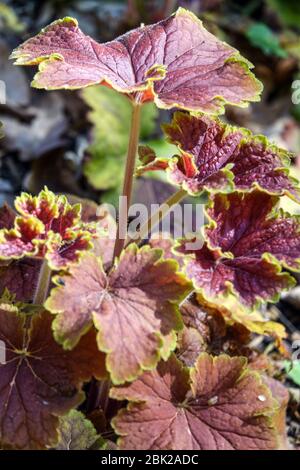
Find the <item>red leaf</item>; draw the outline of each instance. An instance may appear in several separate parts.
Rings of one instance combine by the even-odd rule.
[[[216,295],[232,291],[237,294],[244,303],[252,305],[261,300],[269,300],[276,301],[280,292],[292,286],[294,281],[289,274],[281,272],[281,265],[294,269],[299,269],[300,238],[299,218],[293,218],[281,212],[277,215],[271,211],[278,202],[278,198],[256,191],[249,194],[234,193],[230,195],[216,195],[207,212],[212,221],[205,231],[206,242],[201,250],[189,251],[184,240],[179,251],[192,254],[187,264],[186,273],[194,281],[195,287],[203,291],[203,295],[210,298]]]
[[[0,229],[6,228],[7,229],[13,228],[14,224],[15,216],[16,215],[14,211],[6,204],[4,204],[4,206],[0,208]]]
[[[46,304],[50,311],[58,314],[54,323],[55,338],[67,348],[72,348],[91,326],[93,322],[98,330],[98,345],[100,350],[107,353],[107,367],[114,383],[121,383],[132,380],[145,369],[150,369],[156,366],[166,342],[168,343],[168,352],[164,351],[164,355],[175,347],[174,341],[169,345],[170,333],[181,328],[177,304],[187,295],[191,288],[190,283],[177,271],[178,265],[174,260],[161,260],[161,251],[144,247],[140,249],[131,244],[123,253],[118,264],[107,275],[103,270],[100,260],[91,254],[85,256],[78,266],[70,267],[69,274],[55,279],[58,287],[53,290]]]
[[[158,107],[167,108],[177,107],[206,112],[222,112],[226,103],[245,106],[247,101],[257,101],[262,86],[248,69],[253,66],[233,48],[221,41],[205,30],[200,20],[189,11],[179,8],[174,15],[156,24],[135,29],[111,42],[100,44],[81,32],[75,19],[69,17],[56,21],[43,30],[36,36],[28,40],[11,54],[18,65],[39,65],[39,72],[35,77],[33,85],[38,88],[54,89],[63,88],[73,89],[95,84],[102,84],[113,88],[120,92],[128,94],[137,101],[154,100]]]
[[[194,369],[185,369],[180,362],[172,356],[167,363],[161,362],[155,371],[144,373],[141,377],[131,384],[112,389],[111,396],[119,400],[128,400],[130,403],[126,409],[121,410],[113,421],[114,428],[121,437],[119,443],[121,449],[132,450],[142,449],[151,450],[242,450],[277,449],[276,433],[270,416],[276,410],[276,406],[268,389],[261,381],[258,375],[246,369],[246,360],[240,357],[230,358],[224,355],[214,358],[205,353],[200,355]]]
[[[6,345],[6,363],[0,365],[0,442],[3,447],[12,447],[16,449],[41,449],[54,445],[58,438],[59,417],[83,401],[84,395],[81,390],[83,382],[89,381],[94,376],[101,379],[105,374],[104,359],[102,354],[97,349],[94,330],[90,331],[71,352],[64,351],[53,339],[51,325],[53,316],[46,312],[31,315],[20,312],[15,306],[1,302],[0,310],[0,339]]]
[[[254,136],[246,129],[232,127],[217,119],[211,119],[204,115],[193,116],[182,112],[176,112],[170,125],[164,125],[164,129],[169,142],[178,146],[181,155],[170,158],[155,158],[155,153],[148,146],[146,154],[151,155],[151,162],[144,159],[143,164],[137,171],[138,175],[149,171],[166,169],[171,181],[194,195],[198,194],[205,190],[213,192],[217,191],[230,192],[236,189],[245,191],[254,188],[260,188],[269,193],[279,195],[285,194],[300,202],[300,193],[297,181],[289,176],[287,167],[290,163],[290,153],[271,144],[262,136]],[[145,147],[140,147],[139,154],[145,153]]]
[[[218,355],[225,353],[231,356],[242,355],[252,360],[252,350],[247,347],[251,337],[250,332],[241,320],[239,322],[234,320],[227,309],[221,305],[214,305],[194,296],[183,303],[180,309],[185,326],[183,332],[179,334],[179,338],[177,350],[177,355],[186,365],[191,366],[193,365],[201,352],[207,352],[214,355]]]
[[[25,259],[11,261],[6,266],[0,266],[0,296],[2,296],[6,288],[10,293],[14,295],[17,301],[30,302],[33,300],[34,295],[37,285],[42,261],[31,258],[23,258]]]
[[[68,234],[68,238],[64,241],[59,238],[52,238],[46,243],[47,249],[47,258],[50,265],[56,269],[63,269],[69,264],[78,262],[79,256],[82,252],[87,251],[92,247],[91,240],[90,232],[82,230],[84,231],[77,231],[72,234]]]
[[[184,257],[174,250],[175,246],[175,241],[172,237],[171,234],[167,233],[158,232],[153,235],[149,241],[149,245],[153,248],[159,249],[163,250],[163,257],[166,259],[172,259],[176,260],[180,268],[183,268],[184,264]]]

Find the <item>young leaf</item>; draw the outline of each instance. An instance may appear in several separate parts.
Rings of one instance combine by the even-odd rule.
[[[203,352],[199,357],[193,369],[187,369],[173,356],[165,363],[161,362],[155,371],[145,373],[133,383],[111,390],[111,397],[130,402],[127,408],[120,411],[113,421],[114,429],[120,437],[119,443],[120,449],[133,450],[141,449],[152,450],[242,450],[277,449],[276,433],[270,415],[276,411],[276,406],[269,390],[260,380],[259,375],[246,369],[246,359],[239,357],[230,358],[224,355],[215,358]]]
[[[64,269],[71,263],[77,262],[82,252],[92,247],[91,240],[94,229],[91,225],[81,222],[80,217],[81,208],[79,204],[70,205],[65,196],[56,196],[46,188],[35,197],[25,193],[16,198],[15,205],[16,209],[20,215],[15,217],[13,227],[10,219],[10,227],[0,229],[0,260],[9,260],[20,259],[26,256],[42,259],[46,257],[52,269]]]
[[[290,162],[290,153],[271,144],[264,136],[253,136],[250,131],[228,125],[217,119],[212,119],[204,115],[194,116],[176,111],[171,124],[164,125],[164,130],[170,143],[177,145],[181,155],[170,158],[156,158],[155,153],[148,147],[140,147],[139,151],[143,165],[137,171],[138,175],[148,171],[166,170],[172,183],[179,185],[192,195],[196,195],[206,190],[212,192],[231,192],[236,189],[245,191],[254,188],[258,188],[272,194],[281,195],[285,194],[300,202],[300,193],[297,180],[289,176],[287,168]]]
[[[96,256],[101,258],[102,263],[105,270],[111,266],[113,262],[113,257],[115,241],[116,237],[117,225],[114,217],[110,214],[109,210],[105,204],[99,205],[92,201],[87,199],[78,198],[77,196],[68,196],[68,200],[72,202],[80,203],[82,209],[81,216],[82,221],[86,223],[92,222],[96,223],[97,233],[93,240],[93,245],[92,251]]]
[[[54,322],[54,331],[56,339],[66,348],[72,348],[94,323],[98,331],[98,345],[100,350],[107,353],[106,365],[115,384],[133,380],[145,369],[153,369],[159,360],[161,352],[172,331],[180,329],[181,325],[177,304],[186,297],[192,287],[183,275],[177,272],[178,264],[174,261],[161,259],[161,250],[156,250],[145,247],[139,249],[134,245],[130,245],[123,253],[118,264],[107,274],[103,270],[101,261],[92,254],[87,254],[82,260],[80,265],[70,267],[69,274],[55,279],[58,287],[53,289],[46,305],[51,312],[58,314]],[[170,343],[168,353],[176,345]]]
[[[55,450],[88,450],[92,448],[102,449],[105,448],[105,442],[98,434],[92,423],[80,412],[76,410],[71,410],[68,414],[60,418],[59,426],[58,430],[59,434],[59,440],[55,447]]]
[[[75,19],[69,17],[56,21],[17,48],[12,55],[18,65],[39,65],[39,71],[33,82],[33,87],[49,89],[68,88],[80,88],[95,84],[104,84],[139,101],[154,100],[157,106],[163,108],[179,107],[186,109],[216,113],[222,112],[226,103],[243,106],[249,101],[256,101],[261,91],[261,85],[249,70],[253,66],[233,48],[217,39],[204,28],[201,21],[189,11],[179,8],[174,15],[154,25],[140,27],[108,43],[100,44],[82,33]]]
[[[104,87],[95,86],[87,88],[82,91],[82,96],[85,102],[90,106],[92,110],[89,114],[89,119],[93,125],[93,140],[88,149],[89,158],[84,165],[84,173],[93,187],[104,190],[115,188],[119,189],[122,181],[123,169],[125,162],[131,118],[131,103],[125,95],[115,93],[114,90]],[[147,137],[155,130],[155,120],[157,116],[157,110],[153,103],[149,103],[141,109],[141,123],[140,136],[142,141]]]
[[[4,364],[0,363],[0,442],[3,447],[12,447],[16,449],[41,449],[55,445],[58,438],[59,417],[83,401],[84,395],[81,390],[83,382],[88,381],[94,376],[98,378],[105,376],[104,356],[97,349],[94,329],[90,331],[71,352],[64,351],[53,338],[51,326],[53,316],[45,311],[31,315],[23,313],[12,305],[2,302],[0,306],[0,339],[5,345],[6,358]]]
[[[281,212],[276,215],[272,211],[279,199],[258,191],[247,194],[235,193],[228,195],[216,195],[208,211],[211,222],[206,228],[205,234],[206,242],[200,250],[190,251],[188,247],[188,242],[182,241],[179,251],[192,255],[187,262],[186,271],[189,278],[193,280],[195,287],[201,291],[205,297],[209,298],[232,291],[237,294],[243,303],[252,306],[258,302],[267,300],[276,301],[281,291],[294,285],[294,280],[289,274],[281,272],[281,265],[294,270],[299,270],[300,239],[299,234],[300,229],[299,218],[290,216]]]

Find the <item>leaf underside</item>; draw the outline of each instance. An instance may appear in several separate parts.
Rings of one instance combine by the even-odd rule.
[[[113,421],[114,430],[120,435],[119,443],[120,449],[131,450],[243,450],[276,449],[278,445],[274,425],[269,416],[277,409],[270,392],[261,382],[258,375],[246,369],[245,359],[240,357],[230,358],[224,355],[214,358],[203,352],[199,357],[193,369],[187,369],[173,356],[165,363],[161,362],[155,371],[147,372],[132,384],[112,389],[111,396],[116,399],[130,401],[127,409],[121,410]]]
[[[71,352],[64,351],[56,342],[53,337],[51,328],[53,316],[45,311],[31,315],[23,313],[11,305],[2,303],[0,307],[0,339],[5,345],[6,360],[4,364],[0,364],[0,444],[4,447],[19,449],[44,449],[55,444],[58,438],[59,417],[78,405],[83,401],[84,395],[81,390],[83,382],[87,382],[94,376],[98,378],[105,377],[104,356],[98,351],[94,331],[90,331]]]
[[[206,298],[211,299],[217,295],[232,292],[239,297],[242,302],[249,306],[253,306],[262,301],[277,301],[282,290],[292,287],[296,281],[287,273],[282,271],[282,267],[287,267],[295,271],[299,270],[300,236],[299,218],[290,216],[280,211],[276,216],[274,211],[279,199],[258,191],[247,194],[237,193],[226,195],[217,194],[213,199],[207,212],[211,221],[205,231],[205,242],[202,248],[197,250],[189,249],[189,241],[182,240],[178,250],[187,255],[186,268],[186,275],[193,280],[195,286]]]

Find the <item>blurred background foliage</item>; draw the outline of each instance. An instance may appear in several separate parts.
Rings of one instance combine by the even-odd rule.
[[[210,31],[240,50],[255,66],[255,72],[265,85],[261,103],[252,104],[248,109],[228,108],[224,119],[236,124],[248,127],[256,133],[262,133],[283,147],[300,154],[300,106],[292,103],[292,83],[300,77],[300,2],[296,0],[252,0],[248,1],[228,0],[85,0],[9,1],[0,2],[0,79],[6,84],[6,102],[0,97],[0,119],[4,125],[5,138],[0,141],[0,202],[4,200],[12,201],[16,193],[23,189],[36,192],[45,184],[55,191],[69,192],[97,201],[116,201],[120,188],[126,151],[128,130],[130,119],[130,107],[127,99],[104,87],[95,87],[76,92],[62,91],[47,92],[29,88],[34,69],[14,67],[8,59],[11,50],[22,41],[35,34],[45,25],[56,19],[67,15],[76,17],[82,30],[99,41],[107,41],[143,23],[147,24],[158,21],[169,15],[180,6],[188,8],[200,17]],[[151,104],[144,107],[141,139],[154,147],[160,155],[171,155],[175,149],[162,139],[160,124],[170,119],[171,112],[159,111]],[[161,175],[152,176],[135,184],[138,195],[141,184],[150,198],[155,197],[157,203],[170,190]],[[299,166],[297,157],[292,171],[297,175]],[[296,211],[296,206],[289,205],[289,209]]]
[[[181,6],[191,10],[202,19],[207,29],[236,48],[255,65],[254,72],[265,86],[261,102],[251,104],[246,110],[228,106],[224,119],[231,123],[249,128],[255,133],[262,133],[278,145],[296,153],[291,171],[300,179],[300,104],[293,103],[292,96],[300,101],[300,0],[294,0],[118,0],[9,0],[0,2],[0,116],[5,136],[0,141],[0,205],[4,202],[13,203],[15,195],[24,190],[36,193],[46,184],[53,191],[73,194],[99,202],[106,201],[116,203],[122,180],[130,120],[130,107],[126,98],[105,87],[93,87],[80,91],[44,91],[29,88],[34,72],[32,68],[14,67],[8,57],[12,49],[54,20],[67,15],[77,18],[81,29],[98,41],[108,41],[143,23],[148,24],[161,20]],[[159,156],[172,156],[176,150],[162,139],[160,124],[171,119],[171,112],[156,109],[152,103],[143,108],[141,140],[155,148]],[[290,341],[300,340],[300,285],[282,298],[279,304],[269,309],[271,319],[279,319],[287,328]],[[157,174],[136,180],[134,200],[147,205],[163,202],[174,190],[166,181],[164,175]],[[294,401],[289,413],[289,435],[300,446],[300,391],[300,367],[292,370],[289,363],[281,365],[288,372],[289,387]],[[299,207],[284,197],[281,204],[291,212],[299,212]],[[6,100],[4,96],[3,83],[6,89]]]

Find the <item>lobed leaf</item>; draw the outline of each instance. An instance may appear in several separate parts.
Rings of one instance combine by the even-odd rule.
[[[291,216],[281,210],[277,210],[279,199],[260,192],[256,191],[246,195],[234,194],[226,196],[216,195],[213,202],[207,212],[212,224],[207,229],[206,234],[211,247],[215,248],[220,247],[223,253],[230,252],[236,257],[245,257],[251,254],[252,257],[259,257],[266,253],[270,253],[286,267],[292,270],[300,270],[300,216]]]
[[[178,334],[178,338],[176,356],[181,360],[183,364],[189,367],[193,366],[198,358],[201,352],[205,351],[207,346],[204,339],[198,330],[192,327],[184,327],[184,329]]]
[[[250,371],[246,367],[246,359],[239,357],[231,358],[225,355],[214,358],[204,352],[199,357],[193,369],[187,369],[173,356],[165,363],[161,362],[155,371],[145,373],[133,383],[111,390],[111,398],[130,401],[128,407],[120,411],[113,421],[113,427],[120,437],[119,443],[120,449],[133,450],[243,450],[276,449],[278,445],[275,427],[272,417],[278,407],[267,387],[263,384],[258,374]]]
[[[161,356],[168,356],[171,349],[175,348],[173,330],[178,330],[182,327],[177,305],[183,300],[192,287],[184,276],[177,272],[178,264],[174,261],[161,259],[162,250],[156,250],[145,247],[139,249],[134,245],[130,245],[123,253],[119,261],[108,274],[104,272],[101,261],[93,254],[87,254],[78,266],[72,266],[66,275],[57,277],[55,281],[58,286],[52,292],[46,303],[48,310],[57,314],[54,324],[55,337],[66,348],[72,348],[93,324],[98,328],[98,348],[107,354],[106,365],[115,384],[135,379],[145,369],[151,369],[155,367]]]
[[[275,425],[279,435],[279,446],[281,450],[290,450],[291,447],[289,443],[287,435],[286,416],[287,408],[290,398],[288,389],[279,381],[271,377],[267,376],[263,376],[263,380],[270,390],[272,394],[273,398],[275,398],[279,406],[277,411],[274,416]]]
[[[0,364],[0,442],[3,447],[12,447],[16,449],[43,449],[56,444],[58,437],[59,416],[63,415],[83,401],[85,394],[81,391],[83,382],[89,381],[93,376],[100,378],[105,376],[104,356],[97,350],[95,331],[91,330],[71,352],[63,350],[54,339],[52,333],[52,315],[45,311],[31,315],[24,313],[14,306],[10,304],[2,302],[0,306],[0,339],[5,344],[6,362]]]
[[[279,199],[259,191],[255,191],[249,194],[235,193],[228,195],[216,195],[207,211],[211,221],[205,231],[206,242],[200,250],[189,250],[187,242],[183,240],[178,250],[190,256],[186,265],[186,272],[189,278],[193,280],[195,287],[201,291],[205,297],[210,299],[214,296],[231,292],[237,294],[243,303],[252,306],[258,302],[267,300],[276,301],[281,291],[294,286],[294,280],[289,274],[281,271],[282,266],[295,270],[299,269],[300,240],[299,233],[299,218],[290,216],[281,212],[277,216],[273,210]]]
[[[204,115],[195,116],[180,112],[176,112],[173,117],[172,123],[164,126],[165,133],[170,143],[177,145],[180,155],[176,155],[172,158],[156,158],[155,152],[150,147],[141,147],[139,151],[143,165],[138,168],[137,173],[142,174],[149,171],[166,170],[172,183],[180,186],[192,195],[196,195],[204,191],[229,193],[235,190],[246,191],[257,188],[274,195],[287,195],[300,203],[300,195],[299,184],[297,180],[289,176],[290,153],[273,145],[263,136],[254,136],[248,130],[231,126],[217,119],[212,119]]]
[[[63,88],[74,89],[96,84],[102,84],[129,95],[138,102],[154,100],[157,106],[163,108],[178,107],[198,111],[213,112],[222,112],[226,103],[243,106],[249,101],[257,101],[261,90],[261,85],[249,70],[253,66],[240,55],[237,50],[219,40],[207,31],[197,17],[183,8],[179,8],[174,15],[154,25],[142,26],[108,43],[100,44],[82,33],[75,19],[68,17],[54,22],[44,29],[36,36],[26,41],[13,52],[11,57],[15,59],[17,65],[39,65],[39,71],[32,84],[36,88],[54,89]]]
[[[221,296],[215,297],[211,303],[198,294],[191,297],[182,304],[180,309],[185,327],[179,334],[176,354],[187,366],[192,366],[200,353],[201,352],[207,352],[214,355],[218,355],[225,353],[231,356],[243,356],[247,357],[251,369],[258,359],[257,354],[250,346],[250,343],[253,333],[270,337],[275,339],[276,345],[279,349],[282,347],[282,341],[286,336],[286,332],[284,326],[279,323],[266,319],[259,311],[248,311],[238,302],[234,296],[229,296],[225,298]]]

